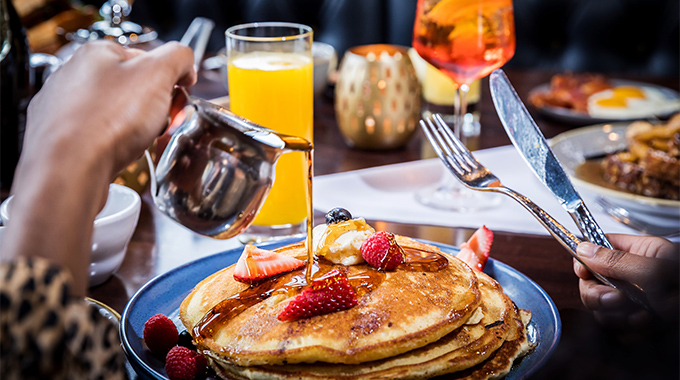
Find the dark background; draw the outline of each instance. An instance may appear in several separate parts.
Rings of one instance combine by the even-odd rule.
[[[517,46],[515,57],[508,63],[508,67],[563,71],[637,74],[649,76],[679,77],[679,24],[680,12],[678,0],[514,0]],[[375,43],[389,43],[410,46],[416,0],[135,0],[130,18],[138,23],[155,28],[163,40],[178,40],[193,18],[199,16],[210,18],[217,23],[208,48],[214,52],[224,46],[224,29],[240,23],[259,21],[284,21],[304,23],[315,28],[315,40],[331,43],[341,55],[350,46]],[[98,6],[103,0],[88,0]]]

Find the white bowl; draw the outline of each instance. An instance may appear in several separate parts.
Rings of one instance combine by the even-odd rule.
[[[141,200],[138,194],[130,188],[115,184],[110,184],[107,201],[104,207],[96,217],[94,224],[90,265],[89,286],[96,286],[107,280],[120,266],[125,256],[128,244],[136,227],[141,209]],[[9,197],[0,207],[0,216],[5,226],[11,224],[11,201],[13,197]]]

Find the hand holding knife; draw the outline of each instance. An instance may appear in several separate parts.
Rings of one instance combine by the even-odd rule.
[[[613,248],[573,185],[542,134],[502,70],[498,69],[490,74],[490,86],[492,98],[500,119],[511,141],[537,177],[555,196],[565,210],[569,213],[584,236],[587,240],[601,246],[611,249]],[[564,246],[570,250],[573,256],[601,282],[623,292],[626,296],[652,313],[656,314],[651,307],[644,291],[637,285],[621,280],[608,278],[594,271],[584,264],[576,254],[575,247],[579,242],[575,237],[576,241],[562,242]]]

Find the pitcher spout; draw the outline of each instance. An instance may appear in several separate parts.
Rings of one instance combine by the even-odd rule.
[[[286,151],[308,151],[312,149],[312,143],[300,137],[282,134],[252,122],[237,115],[224,107],[217,105],[205,100],[187,95],[189,103],[194,106],[199,115],[209,121],[217,125],[225,125],[235,129],[254,140],[280,151],[279,153]]]
[[[292,151],[309,151],[313,149],[313,144],[307,140],[303,138],[295,136],[283,135],[279,134],[279,136],[283,141],[285,145],[285,150]]]

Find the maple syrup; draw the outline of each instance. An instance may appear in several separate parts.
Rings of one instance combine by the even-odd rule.
[[[284,294],[288,297],[292,297],[300,293],[308,283],[307,276],[311,266],[315,269],[313,274],[323,275],[333,269],[336,265],[322,258],[312,262],[305,270],[305,276],[302,269],[267,279],[259,283],[251,285],[248,289],[225,299],[212,308],[193,329],[193,336],[198,344],[208,337],[213,335],[215,327],[235,317],[247,309],[265,300],[273,295]],[[406,261],[398,266],[397,270],[432,272],[445,268],[448,264],[448,259],[441,254],[436,252],[414,248],[404,247]],[[348,276],[348,280],[355,292],[356,296],[360,297],[378,288],[388,273],[366,266],[368,270]],[[291,274],[289,281],[285,280],[287,274]]]
[[[312,276],[315,272],[314,268],[315,266],[312,243],[313,217],[313,200],[312,196],[313,176],[313,156],[314,148],[312,143],[303,138],[295,136],[278,135],[284,141],[286,149],[297,151],[303,151],[305,155],[305,160],[307,167],[306,211],[306,230],[307,256],[306,277],[307,283],[311,283]]]
[[[333,269],[336,265],[323,258],[315,259],[313,251],[313,242],[312,238],[313,222],[312,187],[313,171],[313,148],[310,143],[306,148],[299,142],[304,151],[308,169],[307,184],[307,235],[306,239],[307,253],[307,264],[304,270],[300,269],[273,277],[252,285],[247,289],[223,300],[206,313],[199,323],[194,326],[193,335],[197,345],[214,334],[214,328],[235,317],[247,309],[267,299],[273,295],[284,294],[288,297],[292,297],[300,293],[312,280],[315,275],[322,275]],[[397,267],[397,270],[433,272],[445,268],[448,264],[448,259],[437,252],[408,247],[404,249],[405,261]],[[371,268],[366,266],[368,270],[348,276],[348,280],[355,292],[356,296],[360,297],[378,288],[387,276],[386,272]],[[367,223],[354,220],[345,221],[335,229],[328,229],[322,241],[334,240],[351,228],[362,230],[370,228]],[[287,143],[297,143],[297,141],[287,141]]]
[[[385,272],[374,270],[370,270],[352,275],[348,277],[348,281],[354,290],[356,297],[358,298],[376,289],[384,280],[386,276]]]
[[[397,266],[397,270],[430,272],[434,272],[445,268],[448,264],[448,259],[441,254],[436,252],[408,247],[404,247],[404,251],[405,261],[401,264]]]
[[[314,273],[314,269],[315,263],[313,251],[313,238],[312,234],[313,226],[313,209],[312,196],[313,162],[313,146],[311,149],[305,152],[305,157],[307,165],[307,207],[306,230],[307,234],[306,241],[307,251],[306,282],[310,284]]]
[[[293,297],[301,292],[308,285],[302,268],[292,272],[292,276],[286,281],[286,274],[273,277],[252,285],[247,289],[223,300],[215,306],[194,326],[193,333],[194,338],[198,344],[215,333],[214,328],[235,317],[244,311],[274,295],[284,294],[288,298]],[[382,283],[386,276],[385,272],[370,269],[347,277],[348,281],[354,290],[358,298],[374,290]],[[322,258],[317,262],[318,273],[322,275],[331,271],[336,265]]]
[[[306,230],[307,234],[306,240],[307,246],[307,263],[304,276],[294,275],[291,280],[280,286],[276,286],[282,276],[276,276],[265,280],[239,293],[225,299],[219,303],[208,312],[194,328],[194,336],[198,343],[212,334],[214,325],[221,323],[236,316],[248,308],[276,294],[286,293],[290,298],[300,292],[304,286],[311,283],[313,277],[320,269],[319,265],[314,259],[312,242],[313,218],[312,187],[313,181],[313,144],[304,139],[293,136],[281,136],[287,148],[304,151],[307,168],[307,190],[306,194],[307,206]]]
[[[265,280],[257,284],[253,284],[247,289],[223,300],[210,310],[193,329],[195,340],[199,343],[207,337],[213,335],[214,331],[214,326],[218,326],[224,322],[235,317],[247,309],[265,300],[275,294],[285,294],[290,297],[294,296],[301,291],[306,284],[306,278],[300,274],[302,270],[297,270],[298,274],[291,277],[289,281],[282,285],[276,286],[281,282],[282,276],[276,276]]]
[[[362,219],[351,219],[334,223],[327,228],[319,241],[321,242],[318,254],[320,256],[326,256],[330,251],[330,246],[342,235],[347,232],[352,230],[361,231],[372,231],[373,229]]]

